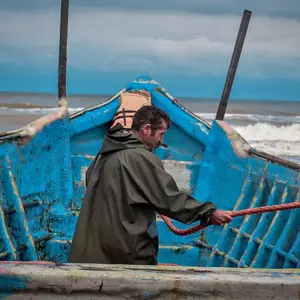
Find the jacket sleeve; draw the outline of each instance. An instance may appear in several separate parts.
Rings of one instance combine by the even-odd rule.
[[[167,172],[166,172],[160,159],[151,153],[146,153],[147,150],[143,150],[132,156],[130,160],[131,163],[125,165],[126,173],[127,173],[126,178],[136,187],[131,194],[131,200],[132,204],[137,203],[147,203],[153,206],[158,213],[164,215],[181,222],[187,224],[200,220],[202,225],[209,225],[211,214],[216,210],[216,206],[210,202],[205,202],[201,203],[186,192],[180,191],[173,177]],[[137,190],[140,192],[135,192]]]

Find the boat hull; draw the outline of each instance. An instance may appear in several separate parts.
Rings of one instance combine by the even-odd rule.
[[[99,105],[68,116],[62,108],[53,116],[49,116],[30,125],[20,132],[30,134],[25,138],[18,133],[2,134],[0,148],[0,236],[3,241],[0,245],[0,260],[32,261],[44,260],[62,263],[66,262],[73,234],[85,192],[85,172],[101,146],[105,132],[110,125],[119,105],[119,95]],[[288,167],[250,154],[247,142],[225,122],[217,121],[210,124],[190,112],[153,80],[146,78],[140,78],[127,85],[125,91],[147,90],[151,95],[152,104],[164,110],[170,115],[172,125],[164,140],[167,145],[156,150],[156,154],[161,158],[166,168],[175,178],[180,188],[189,192],[200,201],[213,201],[219,209],[232,210],[299,201],[300,174],[297,168]],[[185,266],[218,267],[282,268],[300,268],[300,214],[299,209],[291,211],[276,212],[253,216],[239,217],[226,227],[211,226],[205,230],[184,237],[173,234],[159,216],[157,222],[160,239],[159,263],[172,263]],[[174,220],[176,226],[183,229],[188,227]]]

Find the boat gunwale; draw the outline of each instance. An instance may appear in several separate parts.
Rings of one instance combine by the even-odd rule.
[[[248,150],[249,155],[256,158],[260,158],[258,159],[269,161],[277,165],[291,169],[295,171],[300,172],[300,164],[296,162],[290,160],[284,159],[278,156],[272,155],[263,151],[250,147]]]
[[[203,123],[209,128],[212,127],[210,123],[204,119],[200,117],[191,111],[178,100],[178,98],[175,98],[168,93],[164,91],[161,87],[154,89],[168,99],[174,104],[194,118]],[[92,111],[93,111],[110,103],[120,96],[123,93],[127,91],[125,88],[118,93],[113,96],[107,100],[97,105],[86,108],[72,114],[70,114],[69,119],[71,120],[81,116],[87,112]]]
[[[172,101],[173,104],[177,105],[180,109],[184,111],[191,116],[205,124],[209,129],[211,128],[211,124],[207,121],[190,110],[180,102],[178,98],[175,98],[172,96],[170,94],[160,87],[161,88],[156,88],[155,90],[160,93],[171,101]]]
[[[96,105],[88,107],[74,113],[69,115],[69,119],[71,120],[81,116],[85,114],[87,112],[93,111],[106,105],[110,103],[120,96],[120,95],[126,91],[126,90],[124,87],[121,91],[111,97],[107,100]]]
[[[188,267],[172,265],[160,265],[156,266],[144,265],[129,266],[125,265],[110,265],[75,263],[57,263],[46,261],[34,262],[26,262],[17,261],[13,262],[1,262],[2,276],[9,278],[8,284],[0,285],[0,292],[10,292],[13,299],[16,294],[22,297],[26,297],[33,295],[46,295],[55,293],[60,299],[66,295],[77,295],[82,298],[93,298],[107,295],[118,300],[120,297],[127,298],[134,294],[139,298],[148,299],[152,298],[173,299],[178,299],[182,296],[187,296],[192,299],[198,299],[204,295],[210,298],[227,299],[233,299],[235,295],[239,295],[241,299],[248,299],[251,291],[256,290],[255,297],[259,295],[259,299],[282,299],[282,295],[286,299],[297,296],[300,282],[299,269],[240,269],[213,267]]]

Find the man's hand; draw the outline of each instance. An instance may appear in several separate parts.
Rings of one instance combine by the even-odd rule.
[[[210,223],[213,225],[222,225],[228,223],[232,221],[232,218],[227,211],[221,210],[217,210],[211,215],[211,219]]]

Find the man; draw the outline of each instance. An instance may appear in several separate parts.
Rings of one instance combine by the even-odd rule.
[[[87,187],[69,255],[69,262],[113,264],[128,264],[153,265],[157,264],[158,246],[158,237],[156,223],[156,212],[187,224],[200,220],[202,224],[214,224],[221,225],[231,221],[231,217],[224,211],[216,210],[215,205],[209,202],[201,203],[188,194],[179,190],[172,176],[165,171],[161,160],[151,152],[162,143],[164,134],[170,126],[170,119],[164,112],[154,106],[144,106],[135,113],[131,131],[126,130],[119,124],[108,130],[103,142],[102,148],[87,171]]]

